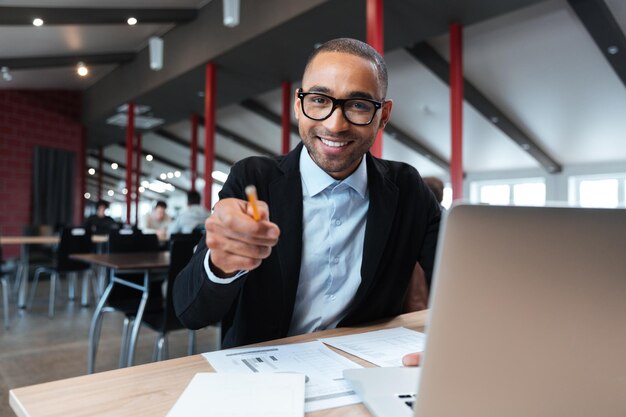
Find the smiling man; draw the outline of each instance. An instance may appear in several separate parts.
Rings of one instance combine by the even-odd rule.
[[[312,53],[305,68],[301,89],[296,92],[294,108],[302,143],[284,157],[271,158],[255,157],[242,160],[233,167],[211,216],[206,222],[206,234],[190,262],[177,278],[174,290],[175,307],[180,321],[190,328],[195,329],[222,321],[223,347],[236,346],[341,326],[356,325],[395,315],[423,306],[432,273],[440,216],[439,206],[415,169],[408,165],[374,158],[369,152],[378,131],[384,128],[391,115],[392,101],[387,98],[387,70],[383,58],[370,46],[358,40],[343,38],[326,42]],[[257,186],[261,221],[254,220],[243,189],[248,185]]]

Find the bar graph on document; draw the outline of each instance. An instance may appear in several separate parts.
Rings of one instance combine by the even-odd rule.
[[[305,412],[313,411],[361,402],[346,381],[343,380],[342,371],[349,368],[357,368],[361,366],[331,350],[318,341],[287,345],[233,349],[202,354],[217,372],[264,373],[297,373],[305,375]]]

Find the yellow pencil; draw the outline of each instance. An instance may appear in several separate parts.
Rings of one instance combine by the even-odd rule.
[[[257,204],[257,199],[258,201],[256,187],[253,185],[249,185],[245,187],[245,191],[249,203],[252,208],[254,220],[258,222],[260,220],[260,216]]]

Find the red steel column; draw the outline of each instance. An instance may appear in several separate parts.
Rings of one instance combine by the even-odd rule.
[[[198,139],[198,127],[199,119],[197,114],[193,112],[191,120],[191,155],[190,166],[191,172],[190,176],[191,182],[191,191],[196,191],[197,167]]]
[[[288,153],[290,149],[291,115],[291,82],[285,81],[282,84],[282,112],[281,129],[282,127],[281,136],[281,153],[284,155]]]
[[[366,0],[367,39],[367,43],[379,52],[382,56],[384,53],[384,29],[383,6],[383,0]],[[371,149],[371,154],[377,157],[382,157],[383,139],[383,131],[379,130],[377,134],[375,142]]]
[[[450,26],[450,83],[451,123],[451,154],[450,173],[453,195],[453,200],[458,200],[463,198],[463,158],[462,154],[463,148],[463,79],[462,42],[462,25],[453,22]]]
[[[204,147],[205,145],[204,154],[205,159],[204,176],[205,180],[204,199],[205,208],[210,210],[212,206],[212,186],[213,182],[212,175],[214,163],[215,131],[216,86],[216,69],[213,63],[206,64],[205,81],[205,106]]]
[[[130,102],[128,105],[126,138],[126,185],[127,192],[126,197],[126,224],[130,224],[131,216],[131,208],[132,200],[131,196],[132,184],[132,174],[133,162],[132,158],[133,154],[134,123],[134,103]]]
[[[102,200],[103,196],[103,192],[102,194],[103,188],[103,147],[101,146],[99,147],[98,160],[98,185],[97,189],[98,197],[97,195],[98,200]]]
[[[135,197],[135,224],[138,225],[139,223],[139,205],[140,195],[139,191],[140,183],[141,170],[142,152],[142,135],[139,131],[136,136],[136,150],[135,183],[132,191]],[[131,193],[131,190],[128,190],[128,193]]]

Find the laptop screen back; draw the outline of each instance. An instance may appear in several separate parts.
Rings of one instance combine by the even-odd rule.
[[[626,416],[626,210],[468,206],[459,205],[449,212],[444,235],[438,250],[428,337],[415,413],[417,417],[446,416],[482,417],[519,416]]]

